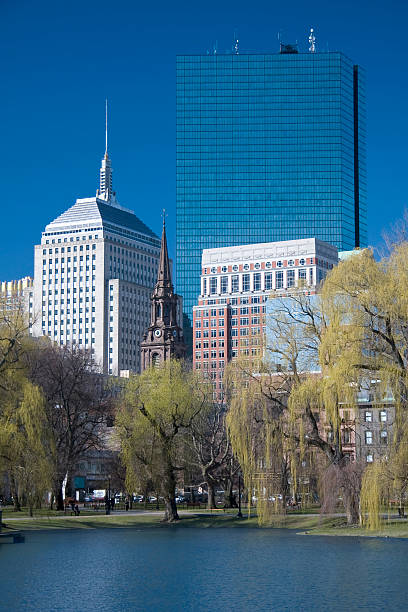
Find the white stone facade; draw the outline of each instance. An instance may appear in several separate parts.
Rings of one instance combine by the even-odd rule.
[[[102,372],[118,376],[122,370],[140,372],[140,341],[149,324],[150,308],[150,295],[156,281],[160,249],[160,240],[133,212],[119,206],[114,194],[109,200],[99,196],[77,200],[75,204],[46,227],[42,235],[41,244],[35,246],[34,293],[34,316],[33,335],[46,335],[60,345],[75,344],[91,350]]]
[[[284,290],[298,285],[300,280],[310,286],[314,286],[323,280],[328,270],[338,263],[338,255],[337,248],[329,244],[314,238],[208,249],[203,250],[202,261],[201,296],[261,293],[273,290]]]

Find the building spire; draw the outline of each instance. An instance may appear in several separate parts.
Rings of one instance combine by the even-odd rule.
[[[106,97],[105,104],[105,157],[108,157],[108,101]]]
[[[173,293],[173,289],[171,277],[171,269],[168,254],[166,234],[165,216],[165,210],[163,210],[163,225],[161,243],[161,247],[157,281],[154,293],[156,294]]]
[[[113,197],[112,182],[112,171],[111,162],[108,155],[108,101],[106,98],[105,103],[105,152],[100,170],[100,186],[97,195],[100,199],[105,200],[110,203]]]

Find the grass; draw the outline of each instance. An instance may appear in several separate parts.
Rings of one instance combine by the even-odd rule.
[[[315,528],[307,532],[308,535],[344,536],[376,537],[399,538],[408,538],[408,521],[403,519],[397,519],[385,520],[382,527],[378,530],[372,531],[357,526],[351,527],[346,525],[344,521],[340,519],[337,523],[332,524],[334,521],[330,521],[328,525],[319,525]]]
[[[183,511],[180,522],[170,525],[161,523],[162,513],[150,515],[116,515],[94,514],[84,515],[82,511],[80,517],[73,517],[61,515],[57,518],[51,518],[56,515],[37,514],[35,520],[31,519],[27,516],[19,516],[18,520],[8,521],[3,514],[3,533],[10,533],[16,530],[23,531],[44,530],[79,529],[121,528],[153,529],[184,528],[259,528],[256,515],[249,518],[237,519],[235,510],[228,513],[216,510],[211,512],[207,511]],[[347,526],[343,517],[336,517],[304,516],[300,514],[290,514],[284,517],[277,516],[270,525],[266,525],[262,529],[279,528],[291,529],[306,535],[377,537],[387,537],[408,538],[408,521],[399,519],[385,520],[380,530],[374,532],[358,527],[351,527]],[[17,513],[12,513],[14,519]]]
[[[79,517],[70,517],[50,518],[46,516],[37,517],[33,520],[27,517],[22,517],[12,521],[3,520],[6,526],[2,531],[17,530],[82,529],[113,528],[136,528],[140,529],[163,528],[218,528],[223,527],[240,528],[244,527],[259,528],[256,516],[249,518],[237,519],[236,512],[228,514],[219,511],[197,513],[187,512],[182,514],[180,522],[170,525],[161,523],[162,514],[152,515],[99,515],[85,516],[81,513]],[[290,515],[283,518],[277,517],[273,524],[264,528],[286,528],[300,530],[314,529],[319,523],[319,517],[315,516]]]

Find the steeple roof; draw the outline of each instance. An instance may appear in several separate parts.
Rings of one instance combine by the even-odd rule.
[[[161,242],[161,247],[159,263],[158,275],[154,293],[158,295],[173,293],[173,287],[171,277],[171,270],[168,252],[166,234],[165,220],[163,218],[163,226]]]

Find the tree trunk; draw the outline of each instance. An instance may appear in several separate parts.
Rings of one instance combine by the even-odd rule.
[[[58,480],[56,484],[55,496],[56,504],[56,510],[59,511],[63,511],[64,509],[64,504],[62,488],[63,486],[63,478],[62,480]]]
[[[167,522],[170,523],[175,522],[179,520],[179,516],[177,511],[177,507],[174,496],[164,496],[165,508],[165,512],[163,522]]]
[[[233,483],[232,479],[228,479],[225,489],[225,506],[228,508],[237,508],[238,506],[237,502],[236,497],[233,492]]]
[[[19,497],[16,483],[14,477],[10,477],[10,484],[11,496],[12,494],[14,508],[13,509],[14,512],[20,512],[21,510],[21,505]]]
[[[359,500],[356,495],[350,495],[343,491],[343,501],[346,513],[347,519],[347,525],[355,525],[360,523],[360,515]]]
[[[207,504],[208,509],[214,509],[216,508],[215,497],[215,483],[209,480],[207,480],[208,494],[208,506]]]

